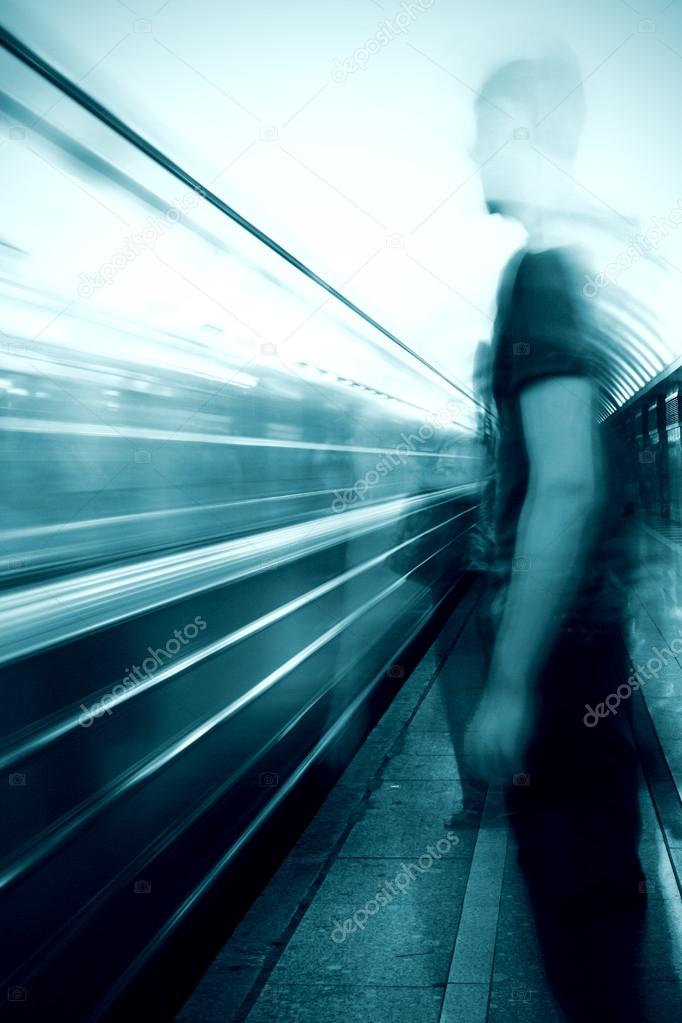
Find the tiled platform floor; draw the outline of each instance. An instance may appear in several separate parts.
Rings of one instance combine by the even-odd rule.
[[[552,1023],[564,1020],[544,975],[543,958],[500,795],[468,784],[462,746],[463,730],[482,685],[483,665],[474,609],[478,591],[472,589],[364,745],[289,856],[216,959],[177,1018],[177,1023],[320,1023],[348,1023],[369,1018],[374,1023]],[[676,658],[671,658],[631,700],[642,762],[641,803],[644,826],[641,855],[650,885],[644,936],[635,969],[653,1015],[663,1023],[682,1018],[682,906],[679,887],[682,874],[682,654]],[[682,545],[677,553],[653,531],[641,534],[645,567],[638,585],[628,641],[634,663],[644,663],[669,643],[682,626]],[[356,914],[353,931],[342,928]],[[426,856],[428,846],[441,856]]]

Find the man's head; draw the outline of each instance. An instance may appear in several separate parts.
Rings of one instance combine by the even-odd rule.
[[[579,144],[585,113],[584,95],[577,66],[569,57],[513,61],[499,68],[485,81],[476,104],[477,133],[473,156],[479,165],[486,202],[490,211],[520,216],[525,208],[551,206],[558,175],[570,168]]]

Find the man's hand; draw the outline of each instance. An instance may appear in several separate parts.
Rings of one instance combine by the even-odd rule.
[[[523,771],[525,754],[532,724],[532,708],[530,694],[524,689],[492,683],[488,684],[467,731],[466,746],[467,752],[473,756],[473,773],[482,779],[503,784],[511,784],[514,774]]]

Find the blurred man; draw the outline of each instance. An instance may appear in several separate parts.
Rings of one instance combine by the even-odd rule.
[[[590,219],[572,188],[570,170],[583,122],[584,101],[578,73],[569,61],[534,60],[508,64],[489,78],[478,100],[476,150],[488,211],[517,219],[527,232],[527,244],[511,259],[501,279],[492,347],[492,392],[498,416],[494,520],[495,547],[492,613],[496,628],[486,688],[469,730],[470,745],[480,776],[504,784],[509,813],[534,905],[554,916],[601,914],[642,900],[644,878],[638,857],[639,821],[634,747],[625,711],[586,724],[586,705],[594,708],[629,678],[621,633],[624,591],[617,579],[628,573],[627,525],[614,465],[598,425],[601,394],[609,377],[608,358],[583,288],[585,266],[576,227]],[[565,930],[544,927],[547,917],[539,919],[549,974],[571,1019],[591,1019],[608,997],[621,1014],[603,1018],[640,1019],[636,991],[604,981],[601,996],[591,989],[588,1009],[575,1004],[576,957]]]

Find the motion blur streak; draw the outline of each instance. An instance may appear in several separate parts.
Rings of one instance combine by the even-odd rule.
[[[341,764],[366,726],[372,692],[465,572],[487,460],[482,434],[484,405],[336,297],[194,192],[178,197],[178,180],[77,105],[57,91],[4,52],[0,70],[13,86],[0,105],[27,141],[9,156],[13,181],[36,177],[30,205],[14,188],[0,248],[1,377],[3,487],[0,622],[4,701],[0,762],[11,778],[29,779],[31,799],[16,798],[19,784],[2,789],[7,817],[0,853],[6,987],[19,983],[48,1005],[68,995],[74,1019],[98,1014],[123,982],[182,922],[189,909],[321,756]],[[205,624],[201,641],[144,675],[146,657],[199,616]],[[164,887],[163,900],[129,900],[140,876]],[[95,711],[89,727],[80,727],[84,708]],[[126,943],[115,941],[125,921]]]

